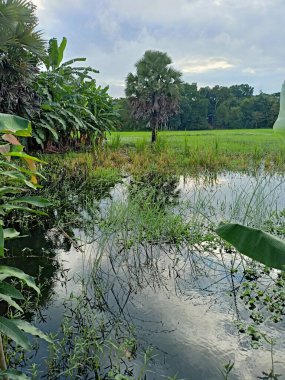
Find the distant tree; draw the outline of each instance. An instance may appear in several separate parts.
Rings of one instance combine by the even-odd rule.
[[[229,87],[232,96],[233,96],[239,99],[253,96],[254,87],[253,89],[253,87],[248,85],[249,84],[242,84],[238,85],[233,85]]]
[[[215,127],[216,125],[216,116],[217,110],[220,104],[229,98],[230,94],[230,89],[227,87],[217,85],[212,88],[208,87],[202,88],[200,88],[200,92],[201,96],[205,97],[209,101],[208,114],[208,122],[210,126]]]
[[[126,80],[126,95],[131,106],[134,118],[147,121],[152,131],[152,142],[156,141],[158,128],[163,124],[165,124],[172,115],[178,112],[179,108],[179,100],[181,80],[181,73],[170,66],[172,62],[170,57],[165,53],[158,51],[146,51],[142,59],[136,63],[136,74],[129,73]]]
[[[189,83],[183,83],[181,86],[181,94],[179,102],[179,112],[174,116],[170,118],[168,125],[170,129],[188,130],[192,130],[207,129],[208,127],[207,119],[208,113],[208,105],[209,101],[204,96],[203,98],[197,88],[197,83],[187,84]]]

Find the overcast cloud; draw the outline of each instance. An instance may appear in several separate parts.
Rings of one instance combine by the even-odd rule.
[[[160,50],[168,53],[173,60],[173,66],[182,71],[184,81],[191,83],[196,82],[199,86],[228,85],[246,83],[254,86],[256,94],[261,91],[270,93],[280,91],[281,85],[285,78],[285,0],[279,0],[73,0],[33,0],[38,7],[40,27],[45,33],[46,38],[67,36],[68,46],[65,58],[86,57],[88,64],[101,71],[96,80],[101,84],[109,84],[112,96],[124,96],[124,81],[128,73],[134,70],[134,65],[148,49]]]

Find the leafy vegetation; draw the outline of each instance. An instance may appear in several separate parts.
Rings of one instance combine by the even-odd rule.
[[[6,240],[19,237],[19,232],[12,228],[5,228],[7,214],[12,210],[41,214],[42,213],[25,205],[30,205],[40,207],[45,207],[49,203],[39,197],[19,197],[19,195],[29,189],[37,189],[36,169],[34,163],[37,159],[28,155],[23,152],[24,146],[17,140],[16,136],[29,136],[31,132],[30,123],[24,119],[10,115],[0,114],[0,131],[2,135],[2,145],[0,145],[0,152],[2,156],[0,163],[1,185],[0,193],[1,195],[1,201],[0,208],[1,212],[0,229],[0,256],[3,260],[5,247],[4,244]],[[6,280],[11,278],[15,278],[26,284],[29,287],[40,293],[40,289],[36,286],[33,278],[17,268],[9,266],[0,266],[0,298],[7,306],[5,314],[13,316],[10,309],[23,313],[23,309],[18,302],[25,300],[23,294]],[[31,350],[31,345],[27,338],[22,331],[42,338],[51,343],[50,339],[38,329],[21,319],[13,317],[12,319],[2,316],[0,318],[0,333],[7,337],[26,350]],[[0,335],[0,368],[5,378],[21,376],[21,373],[7,368],[2,338]],[[28,164],[26,168],[11,162],[11,157],[18,157]]]
[[[48,55],[44,59],[47,70],[40,73],[35,86],[35,90],[41,99],[41,110],[38,115],[32,120],[34,125],[33,134],[38,144],[48,151],[52,151],[65,150],[72,147],[74,148],[94,144],[104,139],[105,133],[113,129],[116,124],[116,120],[117,114],[114,108],[114,102],[108,94],[108,87],[102,88],[96,85],[96,82],[91,75],[99,72],[90,67],[81,67],[73,66],[74,63],[87,61],[85,58],[76,58],[61,64],[67,41],[64,37],[59,47],[56,39],[51,39],[49,43]]]

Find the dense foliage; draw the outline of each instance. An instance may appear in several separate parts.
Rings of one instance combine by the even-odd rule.
[[[229,87],[221,86],[207,87],[198,89],[196,83],[189,84],[184,82],[180,87],[179,112],[170,118],[165,126],[166,129],[177,130],[194,130],[218,128],[219,129],[231,129],[272,128],[273,124],[277,117],[279,108],[279,93],[270,95],[262,93],[254,95],[254,89],[247,84],[235,85]],[[121,109],[120,114],[120,122],[124,130],[142,130],[146,129],[146,122],[142,121],[138,122],[132,117],[132,113],[126,99],[123,98],[118,100]]]
[[[59,47],[55,38],[51,39],[49,43],[48,55],[45,57],[45,61],[47,70],[40,73],[34,88],[41,99],[41,110],[37,116],[33,119],[34,127],[34,135],[38,144],[50,151],[69,148],[92,143],[97,138],[104,136],[104,133],[114,128],[116,121],[117,114],[114,109],[115,105],[112,99],[108,94],[108,87],[104,88],[97,86],[92,74],[99,72],[90,67],[76,67],[71,64],[87,60],[84,58],[76,58],[61,64],[66,43],[65,37]]]
[[[29,141],[29,145],[35,149],[40,147],[49,151],[55,151],[102,142],[106,132],[114,128],[118,115],[116,111],[114,102],[108,93],[108,87],[102,88],[96,84],[93,74],[97,75],[98,71],[86,66],[76,67],[72,64],[79,62],[85,62],[86,58],[76,58],[62,64],[62,62],[67,41],[64,37],[59,46],[55,38],[50,40],[47,47],[40,33],[36,31],[38,21],[35,15],[35,7],[31,2],[23,0],[0,0],[0,112],[17,115],[28,119],[32,122],[34,141]],[[44,64],[47,69],[42,69]]]
[[[33,83],[38,71],[37,62],[44,53],[44,43],[40,33],[36,31],[37,25],[37,20],[34,10],[34,6],[28,1],[13,0],[7,1],[1,0],[0,3],[0,112],[15,114],[24,117],[32,117],[37,111],[39,107],[39,99],[33,88]]]
[[[126,92],[132,111],[132,115],[139,120],[145,120],[148,124],[152,131],[152,142],[156,141],[156,135],[158,128],[167,122],[170,117],[178,111],[179,101],[179,90],[181,82],[181,73],[170,66],[171,60],[166,53],[155,51],[146,51],[142,59],[136,63],[136,74],[129,73],[126,80]]]

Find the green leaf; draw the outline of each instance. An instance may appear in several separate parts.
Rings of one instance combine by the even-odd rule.
[[[6,186],[1,188],[0,189],[0,196],[2,196],[6,194],[13,194],[20,193],[24,191],[27,191],[23,188],[19,188]]]
[[[226,223],[228,224],[221,223],[216,230],[217,234],[235,247],[238,251],[252,259],[264,264],[264,265],[278,269],[285,270],[285,242],[282,240],[272,235],[261,230],[237,224]]]
[[[45,164],[47,163],[35,157],[29,155],[23,152],[10,152],[3,155],[7,156],[16,157],[17,157],[25,159],[30,159],[30,160],[42,163],[46,163]]]
[[[67,43],[67,38],[65,37],[63,37],[62,41],[59,47],[58,48],[58,60],[57,65],[58,67],[61,63],[63,58],[63,56]]]
[[[23,309],[9,296],[5,294],[0,293],[0,299],[7,302],[8,304],[18,310],[23,313]]]
[[[40,294],[40,290],[36,285],[33,277],[30,276],[21,270],[17,268],[8,266],[0,266],[0,282],[2,279],[2,281],[9,277],[13,277],[18,278],[18,279],[23,281],[26,285],[32,288],[39,294]]]
[[[6,228],[8,229],[4,229],[4,239],[13,239],[19,236],[21,234],[18,231],[12,228]]]
[[[34,336],[36,336],[48,342],[49,343],[53,343],[53,341],[44,333],[41,330],[27,322],[21,319],[13,319],[13,323],[21,330],[25,332]]]
[[[16,344],[21,346],[23,349],[27,350],[31,350],[32,347],[27,338],[22,332],[13,322],[13,321],[6,318],[0,316],[0,332],[6,336],[7,336],[13,340]]]
[[[0,209],[5,209],[3,210],[9,211],[16,210],[23,211],[39,215],[43,215],[46,216],[47,214],[47,213],[33,209],[26,207],[19,206],[11,204],[5,204],[1,206],[0,205]]]
[[[21,136],[26,137],[31,136],[32,130],[31,126],[31,122],[25,119],[18,116],[0,113],[0,133],[9,133],[13,134],[17,136]]]
[[[13,380],[30,380],[31,378],[27,376],[23,373],[19,371],[12,369],[7,369],[9,370],[1,371],[0,370],[0,375],[3,380],[5,377],[10,379]]]
[[[46,199],[38,196],[34,196],[32,197],[26,197],[18,198],[14,200],[11,201],[14,203],[26,203],[39,207],[47,207],[51,206],[51,203]]]
[[[0,292],[1,294],[5,294],[10,297],[16,299],[23,300],[24,298],[21,292],[18,290],[13,286],[5,282],[1,282],[3,283],[0,283]]]

